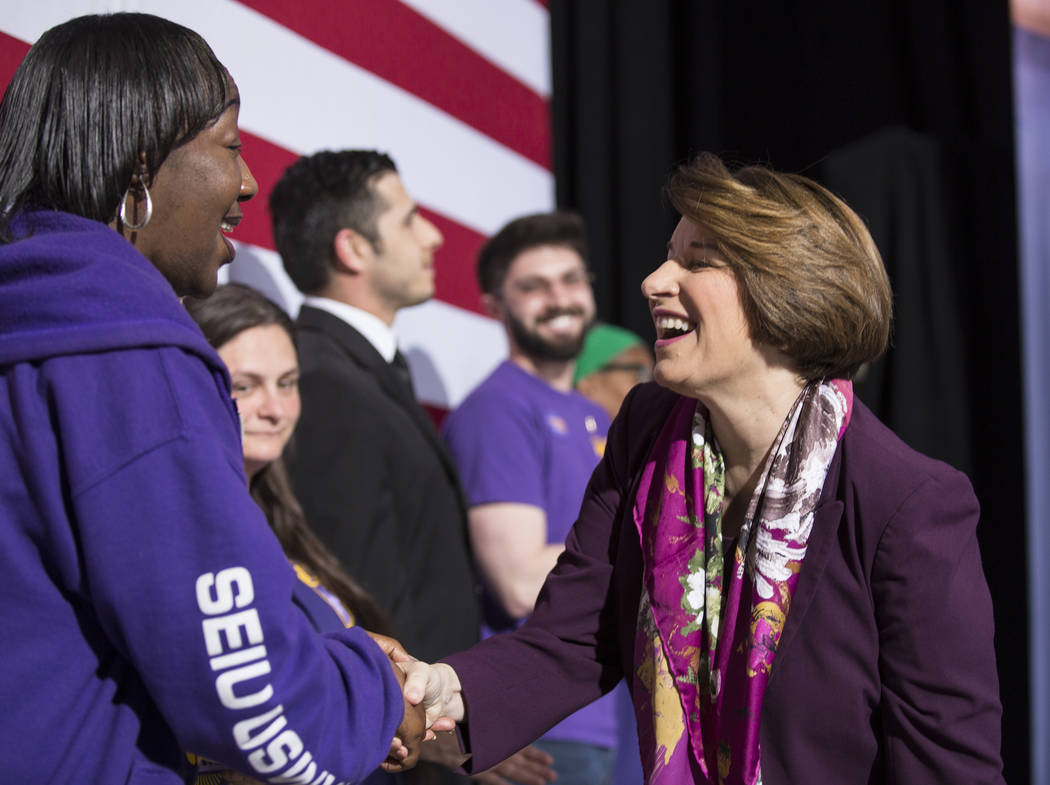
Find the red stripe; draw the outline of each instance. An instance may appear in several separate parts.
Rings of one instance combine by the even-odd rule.
[[[483,235],[429,209],[423,209],[423,213],[438,226],[444,237],[444,243],[436,256],[436,297],[440,300],[483,315],[488,315],[481,305],[480,292],[475,273],[478,252],[487,238]]]
[[[397,2],[370,0],[299,0],[293,4],[283,0],[240,0],[245,4],[345,59],[356,64],[446,112],[547,169],[551,170],[551,135],[548,101],[409,7]],[[376,107],[364,107],[364,111],[375,111]]]
[[[295,153],[242,129],[240,135],[243,146],[242,153],[259,186],[258,196],[243,205],[244,220],[238,227],[234,235],[237,240],[245,242],[271,250],[275,249],[272,233],[271,217],[268,208],[269,195],[286,168],[296,161],[299,156]]]
[[[425,206],[422,211],[437,226],[444,236],[444,245],[436,255],[436,298],[467,310],[484,314],[474,272],[474,266],[478,251],[485,240],[485,236]],[[267,205],[270,192],[286,168],[297,159],[297,155],[256,135],[242,131],[243,153],[259,185],[259,195],[244,205],[244,220],[234,235],[238,240],[272,250],[274,246],[271,227],[271,219]]]
[[[29,44],[0,31],[0,83],[5,90],[15,71],[30,48]]]
[[[420,401],[420,405],[428,415],[435,426],[439,431],[450,410],[443,406],[432,404]]]

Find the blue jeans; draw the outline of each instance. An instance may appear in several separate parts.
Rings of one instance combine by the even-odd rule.
[[[616,755],[615,750],[580,742],[540,739],[532,744],[551,755],[555,759],[552,767],[557,773],[557,782],[553,785],[607,785],[611,782]]]

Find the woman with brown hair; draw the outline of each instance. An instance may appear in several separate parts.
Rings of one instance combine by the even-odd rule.
[[[293,586],[293,599],[319,633],[357,626],[382,634],[391,634],[388,622],[380,607],[344,570],[311,530],[293,492],[281,456],[294,431],[301,411],[298,389],[299,368],[291,319],[280,307],[251,287],[236,283],[219,286],[208,298],[186,298],[183,303],[228,369],[241,425],[244,468],[252,498],[259,505],[299,579]],[[219,765],[200,760],[197,785],[259,782]],[[376,771],[365,782],[373,784],[398,781],[396,774]]]
[[[281,457],[299,419],[298,364],[292,323],[286,312],[255,289],[235,283],[221,286],[207,299],[187,298],[183,303],[228,368],[241,422],[245,472],[251,493],[300,578],[300,584],[311,589],[308,593],[296,588],[296,598],[318,630],[330,629],[336,617],[344,627],[359,625],[375,633],[390,634],[389,622],[375,601],[344,571],[334,556],[325,548],[309,526],[294,494]],[[319,610],[314,596],[323,600],[336,616]]]
[[[604,459],[591,479],[577,522],[526,626],[432,666],[409,665],[408,700],[424,700],[429,716],[465,721],[463,733],[475,766],[533,738],[562,716],[628,678],[638,721],[642,763],[648,783],[805,783],[1001,783],[1000,720],[991,606],[975,535],[979,511],[969,481],[961,472],[909,449],[854,396],[850,379],[885,350],[890,335],[891,290],[878,252],[861,220],[835,196],[807,178],[751,166],[733,172],[707,153],[676,170],[667,189],[680,218],[663,262],[642,282],[657,332],[654,383],[634,388],[611,429]],[[510,701],[515,722],[492,722]]]

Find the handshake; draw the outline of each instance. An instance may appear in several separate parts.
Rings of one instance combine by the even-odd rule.
[[[387,655],[402,688],[404,699],[404,717],[381,768],[388,772],[399,772],[413,767],[422,758],[450,769],[460,767],[469,756],[463,754],[455,737],[447,734],[438,742],[435,732],[452,731],[456,724],[465,721],[465,706],[462,698],[460,681],[452,667],[444,663],[428,664],[409,655],[397,640],[370,632],[369,634]],[[553,758],[546,752],[534,746],[527,746],[486,771],[471,776],[480,785],[510,785],[515,782],[525,785],[547,785],[556,779]]]
[[[369,634],[390,659],[392,668],[402,687],[405,706],[403,719],[392,742],[388,756],[381,766],[387,772],[397,772],[412,768],[418,762],[422,743],[435,738],[435,731],[453,731],[456,723],[463,721],[465,713],[459,680],[454,670],[448,665],[441,663],[431,665],[418,660],[407,653],[396,639],[369,632]]]

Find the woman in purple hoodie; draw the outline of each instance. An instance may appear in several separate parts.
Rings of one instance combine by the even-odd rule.
[[[224,365],[180,304],[180,296],[212,292],[218,269],[235,255],[227,236],[241,220],[241,206],[258,188],[240,154],[237,86],[205,42],[190,30],[153,15],[118,14],[77,18],[45,32],[17,70],[0,106],[0,570],[4,576],[0,615],[5,642],[0,679],[0,770],[10,782],[190,783],[195,773],[185,749],[257,778],[331,783],[359,781],[391,754],[392,768],[411,762],[423,732],[420,711],[407,708],[387,653],[358,627],[318,634],[293,600],[297,578],[246,486],[237,418]],[[410,745],[392,744],[395,732]]]

